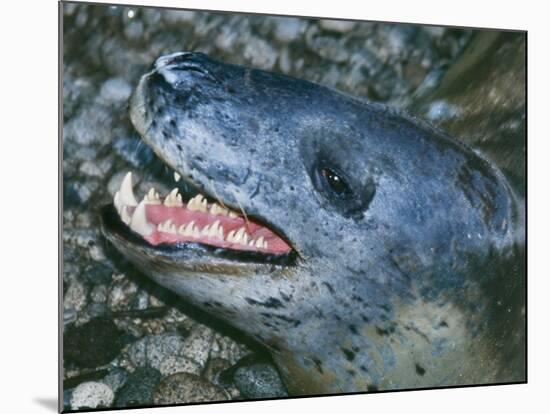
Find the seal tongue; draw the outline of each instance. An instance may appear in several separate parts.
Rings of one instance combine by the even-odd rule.
[[[283,254],[291,252],[291,247],[282,239],[266,226],[255,220],[244,217],[233,211],[214,202],[209,203],[203,195],[199,194],[184,203],[177,189],[173,190],[162,200],[152,187],[138,205],[133,194],[131,172],[125,176],[119,191],[114,196],[114,204],[122,221],[152,245],[157,245],[162,243],[173,244],[188,242],[202,243],[218,247],[238,250],[253,251],[270,254]]]

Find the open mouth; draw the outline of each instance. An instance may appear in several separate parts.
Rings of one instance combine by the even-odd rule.
[[[211,200],[206,196],[199,193],[185,201],[177,187],[163,197],[152,187],[139,202],[134,193],[132,179],[132,173],[128,172],[124,178],[119,189],[115,194],[113,203],[120,219],[127,227],[152,246],[167,247],[181,247],[191,243],[196,243],[226,250],[258,253],[268,256],[285,256],[292,252],[291,246],[265,224],[257,220],[246,216],[245,212],[235,211],[220,202]],[[174,172],[174,183],[180,182],[181,177]]]

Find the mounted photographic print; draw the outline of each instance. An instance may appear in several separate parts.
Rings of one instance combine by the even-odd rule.
[[[525,248],[526,142],[526,32],[147,7],[61,2],[62,212],[61,335],[61,387],[63,411],[172,405],[526,382],[526,271]]]

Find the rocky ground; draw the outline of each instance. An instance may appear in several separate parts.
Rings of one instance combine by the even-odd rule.
[[[317,82],[363,98],[406,107],[414,96],[430,90],[470,39],[472,31],[423,26],[276,17],[72,4],[64,3],[63,8],[63,116],[63,238],[64,408],[71,409],[167,404],[286,396],[286,391],[269,359],[260,347],[237,332],[186,304],[150,281],[121,257],[101,236],[97,213],[100,206],[110,202],[126,170],[138,171],[136,190],[141,195],[149,188],[147,169],[153,155],[139,140],[128,119],[127,101],[138,79],[159,55],[183,50],[201,51],[225,61],[283,73]]]

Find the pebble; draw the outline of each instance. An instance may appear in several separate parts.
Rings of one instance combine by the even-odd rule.
[[[137,367],[151,366],[159,371],[164,360],[171,357],[185,356],[184,352],[185,346],[185,339],[177,333],[165,333],[157,335],[147,336],[131,344],[127,351],[128,358],[133,365]],[[163,365],[163,370],[166,371],[167,367]]]
[[[80,311],[84,308],[87,303],[87,290],[83,283],[75,279],[69,286],[67,290],[64,295],[63,306],[65,310],[72,309],[76,311]]]
[[[298,18],[277,17],[273,18],[274,26],[273,36],[280,42],[284,43],[288,43],[294,40],[298,40],[301,35],[306,31],[307,26],[307,22]]]
[[[153,404],[153,397],[155,388],[161,379],[161,375],[156,369],[149,367],[140,367],[130,374],[124,386],[120,388],[117,392],[115,403],[115,407],[127,407],[149,405]]]
[[[119,353],[121,348],[120,339],[122,333],[111,320],[99,319],[93,319],[88,322],[80,326],[72,326],[64,333],[64,355],[65,359],[82,367],[96,367],[111,362]]]
[[[125,385],[129,377],[129,373],[123,369],[118,367],[114,367],[101,381],[107,385],[116,393],[121,387]]]
[[[114,394],[111,388],[107,385],[103,383],[90,381],[91,382],[84,382],[78,385],[73,391],[70,402],[71,409],[75,410],[88,408],[92,409],[110,407],[114,400]]]
[[[239,367],[234,374],[234,381],[236,386],[244,397],[249,398],[275,398],[288,396],[286,389],[277,371],[273,365],[266,363],[258,363],[248,366]]]
[[[351,21],[337,20],[323,19],[319,21],[319,26],[323,29],[329,31],[340,33],[346,33],[352,30],[356,26],[356,22]]]
[[[154,403],[159,405],[176,404],[196,402],[219,401],[223,401],[228,399],[227,395],[220,389],[207,381],[196,375],[187,373],[178,373],[167,377],[162,380],[156,389],[154,395]]]
[[[247,43],[244,50],[244,56],[250,63],[253,66],[261,69],[268,70],[272,69],[277,59],[277,55],[274,49],[264,40],[253,36]]]
[[[100,94],[101,98],[108,102],[113,104],[120,103],[127,101],[131,95],[132,89],[131,85],[123,78],[118,77],[109,79],[101,86]]]

